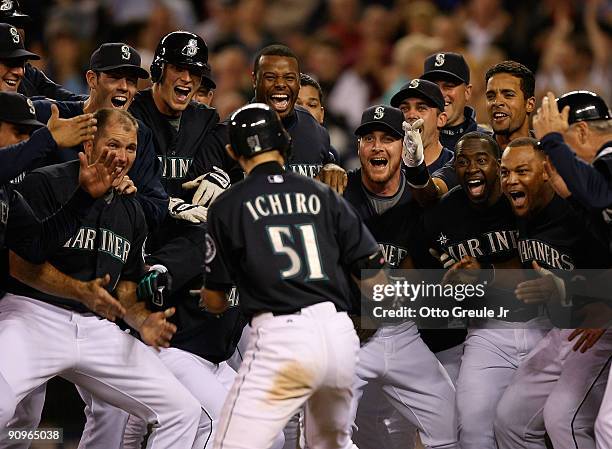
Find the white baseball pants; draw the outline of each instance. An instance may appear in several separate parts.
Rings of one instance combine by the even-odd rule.
[[[305,404],[305,421],[306,443],[309,449],[348,449],[354,447],[350,439],[350,406],[352,398],[352,385],[359,344],[352,322],[345,313],[339,313],[330,301],[304,308],[297,314],[274,316],[270,313],[260,314],[251,320],[252,333],[245,357],[222,411],[221,417],[212,449],[268,449],[291,417]]]
[[[58,375],[90,391],[97,396],[110,403],[140,417],[153,425],[153,432],[147,448],[190,448],[195,438],[197,425],[200,419],[201,409],[197,401],[164,366],[160,360],[140,341],[120,330],[115,324],[91,314],[80,314],[33,299],[7,294],[0,302],[0,341],[3,348],[0,352],[0,372],[11,390],[12,394],[0,397],[0,416],[12,416],[17,403],[54,376]],[[7,422],[0,422],[0,428],[6,427]]]

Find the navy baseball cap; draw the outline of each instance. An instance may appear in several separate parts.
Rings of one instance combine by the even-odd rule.
[[[437,108],[442,112],[445,107],[445,102],[441,91],[437,84],[427,80],[421,79],[414,79],[403,86],[391,99],[391,105],[397,108],[401,105],[402,101],[408,98],[421,98],[429,102],[433,106]]]
[[[385,105],[375,105],[365,110],[362,114],[361,122],[359,126],[355,131],[355,136],[362,136],[374,130],[385,130],[400,138],[404,138],[404,131],[402,127],[404,120],[404,114],[397,108]]]
[[[149,74],[145,69],[141,67],[141,58],[138,52],[132,47],[124,43],[104,43],[92,53],[90,60],[90,70],[98,72],[104,72],[121,68],[127,69],[132,71],[140,78],[145,79],[149,78]]]
[[[6,23],[0,23],[0,60],[18,59],[27,60],[37,60],[41,58],[34,53],[25,50],[24,43],[15,27]]]
[[[10,24],[19,28],[24,28],[27,24],[31,23],[31,18],[26,14],[22,12],[21,7],[18,0],[3,0],[0,6],[0,22],[6,23]]]
[[[6,122],[20,125],[24,125],[39,128],[45,126],[45,125],[37,120],[34,105],[32,100],[19,93],[13,92],[0,92],[0,122]]]
[[[608,120],[612,118],[610,111],[604,100],[598,95],[590,91],[582,90],[580,91],[573,91],[560,96],[557,100],[557,105],[560,112],[566,106],[570,107],[568,118],[569,125],[581,121],[602,120]]]
[[[446,80],[450,80],[461,83],[469,84],[470,78],[470,71],[467,63],[461,54],[450,52],[443,52],[430,55],[425,59],[424,66],[424,74],[419,78],[431,81]]]

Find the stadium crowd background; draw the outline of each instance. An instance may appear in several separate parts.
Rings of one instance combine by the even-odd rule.
[[[487,68],[505,59],[520,61],[536,73],[536,97],[539,101],[548,90],[561,93],[577,89],[587,89],[602,95],[609,104],[612,99],[612,2],[608,0],[541,0],[536,2],[503,0],[377,0],[101,0],[24,0],[21,7],[34,19],[27,31],[27,47],[43,57],[37,65],[54,80],[75,93],[88,93],[84,75],[92,51],[102,42],[125,42],[135,47],[143,57],[143,66],[148,68],[159,39],[172,30],[181,29],[195,32],[204,38],[210,49],[210,61],[217,86],[213,102],[222,119],[252,98],[251,72],[253,55],[265,45],[279,41],[292,48],[300,58],[302,72],[310,74],[323,86],[326,125],[346,169],[357,165],[352,132],[359,123],[362,111],[371,104],[386,103],[402,84],[422,74],[424,57],[441,50],[463,53],[471,69],[472,95],[469,104],[475,108],[478,123],[486,123],[484,75]]]
[[[608,103],[612,103],[612,2],[607,0],[543,0],[539,1],[465,0],[391,0],[369,1],[347,0],[126,0],[21,0],[22,9],[34,19],[27,28],[26,47],[43,57],[40,61],[31,61],[51,78],[75,93],[88,93],[84,75],[92,51],[102,42],[128,42],[142,54],[144,67],[149,67],[157,41],[169,31],[184,29],[198,33],[209,44],[211,65],[216,86],[213,103],[222,119],[252,98],[251,72],[253,55],[263,46],[275,42],[285,43],[299,55],[302,72],[310,74],[320,82],[324,92],[325,122],[346,169],[358,164],[352,132],[358,124],[363,110],[372,103],[386,103],[402,84],[422,74],[424,57],[437,51],[454,51],[464,54],[471,68],[472,96],[468,104],[475,108],[478,123],[486,123],[484,73],[489,66],[506,59],[520,61],[536,73],[536,97],[539,103],[545,91],[551,90],[558,94],[577,89],[587,89],[602,95]],[[63,381],[55,380],[50,383],[42,427],[64,427],[66,439],[79,437],[83,420],[82,405],[72,385],[61,386]],[[62,447],[77,447],[68,441]]]

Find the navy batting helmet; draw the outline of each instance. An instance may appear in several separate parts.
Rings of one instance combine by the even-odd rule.
[[[283,126],[278,114],[271,107],[266,104],[260,103],[253,103],[239,109],[231,115],[229,125],[229,134],[231,147],[239,155],[249,158],[257,154],[278,149],[288,159],[292,139]]]
[[[19,3],[17,0],[2,0],[0,4],[0,22],[7,23],[12,25],[18,28],[22,28],[31,22],[31,18],[27,15],[23,13]]]
[[[571,124],[582,121],[601,120],[607,120],[612,118],[612,116],[605,102],[601,97],[594,93],[585,90],[573,91],[560,96],[557,100],[558,109],[561,111],[565,106],[570,106],[568,121]]]
[[[164,63],[169,63],[196,69],[201,73],[208,59],[208,49],[204,40],[199,36],[193,33],[185,31],[175,31],[168,34],[161,39],[156,50],[153,61],[150,67],[151,78],[154,83],[161,79],[162,71]]]

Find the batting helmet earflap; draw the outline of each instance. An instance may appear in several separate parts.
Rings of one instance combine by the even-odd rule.
[[[279,150],[287,160],[290,155],[291,137],[284,127],[277,113],[268,104],[258,103],[252,103],[237,110],[231,115],[229,123],[229,138],[232,149],[239,155],[248,158],[267,151]]]
[[[158,82],[161,78],[164,63],[169,63],[194,68],[202,72],[208,60],[208,49],[204,40],[196,34],[185,31],[174,31],[163,37],[159,42],[154,55],[153,61],[150,67],[151,78],[153,82]]]
[[[580,91],[573,91],[560,96],[557,100],[557,105],[560,112],[566,106],[570,107],[568,119],[569,125],[580,121],[601,120],[610,120],[612,116],[608,107],[602,97],[590,91],[582,90]]]

